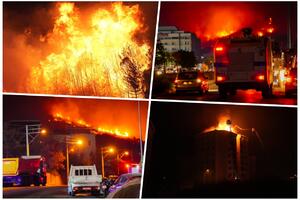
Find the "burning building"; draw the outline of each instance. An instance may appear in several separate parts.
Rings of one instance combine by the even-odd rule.
[[[251,157],[249,153],[248,142],[248,137],[226,130],[212,130],[214,131],[205,132],[201,133],[197,138],[196,142],[198,143],[199,148],[197,153],[198,161],[198,167],[197,182],[201,184],[213,184],[227,182],[241,181],[245,181],[250,180],[253,175],[251,164],[252,164]]]

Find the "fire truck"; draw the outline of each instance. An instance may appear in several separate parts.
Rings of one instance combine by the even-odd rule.
[[[32,183],[36,186],[42,185],[45,186],[47,182],[46,169],[45,158],[39,155],[37,156],[22,156],[19,158],[3,158],[3,185],[6,186],[30,186]]]
[[[219,93],[221,97],[225,98],[228,94],[235,95],[238,89],[255,89],[262,92],[263,98],[267,98],[272,96],[273,75],[272,54],[272,43],[270,37],[262,37],[253,35],[251,29],[247,28],[241,31],[241,33],[221,38],[215,43],[214,51],[215,81],[219,89]]]

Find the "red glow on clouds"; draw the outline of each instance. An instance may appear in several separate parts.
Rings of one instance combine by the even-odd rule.
[[[201,40],[209,40],[229,35],[246,27],[251,27],[254,31],[253,33],[261,36],[265,33],[257,31],[263,30],[267,33],[274,33],[281,30],[277,28],[273,28],[279,26],[283,27],[286,26],[286,18],[278,17],[277,14],[279,11],[286,12],[286,4],[283,5],[274,3],[252,2],[171,2],[164,2],[161,4],[160,15],[160,26],[176,26],[182,30],[195,33]],[[274,17],[272,29],[268,25],[268,20],[270,17]],[[286,30],[285,28],[280,31]]]

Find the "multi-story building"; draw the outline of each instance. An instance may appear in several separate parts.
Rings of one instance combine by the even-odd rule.
[[[213,183],[218,183],[238,181],[246,181],[251,178],[253,169],[249,169],[252,167],[248,147],[248,137],[228,131],[219,130],[215,130],[210,132],[201,133],[196,141],[199,147],[197,154],[198,159],[197,160],[198,166],[197,164],[198,171],[197,178],[197,182],[202,184]]]
[[[158,30],[158,42],[160,42],[164,47],[167,52],[176,52],[180,50],[188,51],[189,52],[193,51],[197,61],[199,61],[201,57],[201,44],[200,39],[198,39],[194,33],[188,32],[181,30],[174,26],[160,26]]]

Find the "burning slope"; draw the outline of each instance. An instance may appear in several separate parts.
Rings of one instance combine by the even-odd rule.
[[[89,12],[81,10],[73,3],[58,3],[55,10],[51,10],[54,16],[54,23],[46,34],[35,36],[29,27],[24,33],[24,37],[38,37],[39,43],[41,43],[43,53],[39,56],[31,58],[30,60],[38,59],[33,63],[39,63],[29,67],[29,74],[26,80],[26,92],[35,93],[65,94],[80,95],[110,96],[127,97],[144,97],[145,88],[144,87],[143,72],[150,68],[151,60],[150,54],[151,50],[148,39],[139,35],[144,35],[148,29],[144,24],[143,14],[137,4],[131,6],[120,3],[112,3],[108,6],[102,7],[101,4],[94,4],[93,9],[89,9]]]
[[[138,115],[137,102],[129,101],[94,100],[86,99],[68,99],[67,101],[51,102],[47,104],[48,109],[47,110],[51,117],[51,121],[64,123],[68,124],[72,127],[82,128],[90,130],[95,134],[108,134],[123,138],[138,138],[140,137],[138,121]],[[141,110],[141,120],[142,134],[143,140],[145,135],[147,112],[147,102],[140,102]]]
[[[129,133],[127,132],[123,132],[116,128],[117,129],[106,129],[99,127],[93,127],[82,119],[74,119],[69,116],[64,116],[60,113],[56,113],[52,116],[54,121],[58,122],[62,122],[75,126],[79,127],[83,127],[91,129],[95,134],[108,134],[113,135],[118,137],[127,138],[129,137]]]

